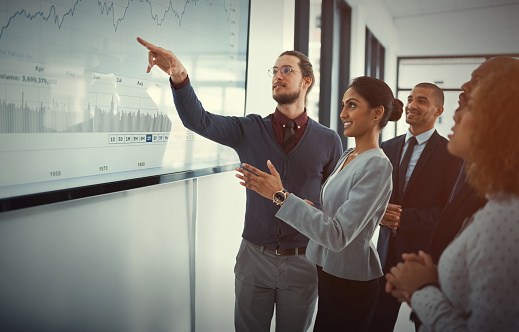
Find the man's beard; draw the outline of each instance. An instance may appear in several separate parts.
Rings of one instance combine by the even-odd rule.
[[[278,95],[273,95],[273,99],[280,105],[287,105],[295,103],[298,99],[300,95],[301,90],[298,91],[291,94],[287,93]]]

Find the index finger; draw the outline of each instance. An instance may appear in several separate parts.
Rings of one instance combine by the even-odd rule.
[[[154,45],[139,37],[137,37],[137,41],[142,45],[148,48],[148,46],[154,46]]]
[[[431,255],[427,254],[424,252],[420,250],[419,252],[419,256],[423,261],[425,265],[434,265],[434,263],[432,259]]]
[[[388,293],[391,293],[393,291],[394,287],[392,283],[388,281],[386,281],[385,287],[385,291]],[[387,276],[386,279],[387,280]]]
[[[411,261],[423,263],[423,259],[420,257],[415,253],[404,253],[403,252],[402,257],[404,260],[405,261]]]
[[[389,203],[386,209],[386,211],[400,211],[402,210],[400,205],[393,204]]]
[[[401,213],[398,211],[396,211],[388,209],[386,210],[384,215],[386,216],[387,215],[391,216],[400,217]]]
[[[242,163],[242,169],[257,176],[259,176],[263,174],[267,174],[264,172],[263,172],[255,167],[251,165],[244,163]]]
[[[256,175],[247,169],[246,168],[242,168],[236,167],[235,170],[241,173],[245,176],[250,178],[251,177],[254,175],[256,177],[258,176]]]
[[[398,288],[397,283],[397,279],[395,275],[391,273],[387,273],[385,276],[386,282],[386,287],[388,282],[393,288]],[[387,287],[386,290],[387,292]]]

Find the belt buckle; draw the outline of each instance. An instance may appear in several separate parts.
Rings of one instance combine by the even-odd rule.
[[[278,250],[276,247],[275,252],[275,253],[277,256],[281,256],[283,254],[279,253],[278,254]]]

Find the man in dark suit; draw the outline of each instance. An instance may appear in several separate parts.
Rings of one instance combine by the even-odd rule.
[[[386,212],[382,220],[377,247],[384,272],[402,260],[401,254],[426,250],[437,222],[448,200],[461,168],[461,160],[449,154],[446,147],[448,140],[438,134],[434,128],[435,121],[443,113],[443,91],[432,83],[420,83],[414,87],[408,98],[406,109],[406,122],[410,125],[408,133],[383,142],[381,146],[393,165],[393,192]],[[393,331],[400,307],[400,303],[385,291],[385,276],[379,279],[380,291],[369,331]]]

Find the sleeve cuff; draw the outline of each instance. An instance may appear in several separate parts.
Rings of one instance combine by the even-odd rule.
[[[427,283],[419,287],[416,291],[422,290],[423,289],[429,286],[435,287],[439,289],[441,289],[439,284],[437,283]]]
[[[187,76],[185,80],[180,83],[176,84],[173,83],[171,79],[171,77],[169,77],[170,85],[173,90],[177,90],[182,88],[187,85],[190,81],[189,76]]]

